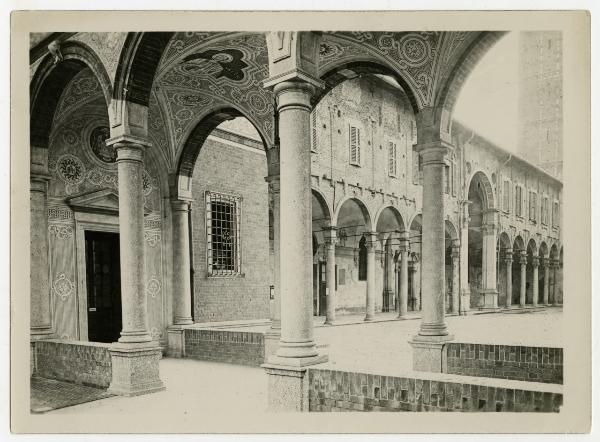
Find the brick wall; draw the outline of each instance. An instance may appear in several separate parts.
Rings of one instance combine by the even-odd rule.
[[[264,338],[263,333],[221,330],[199,329],[185,329],[185,356],[188,358],[245,365],[258,366],[264,363]]]
[[[336,371],[310,368],[308,372],[309,384],[309,411],[486,411],[541,412],[558,412],[563,403],[562,392],[535,391],[451,382]]]
[[[249,142],[250,146],[234,147],[227,142],[239,142],[238,138],[220,142],[216,139],[207,139],[202,148],[193,173],[192,238],[194,279],[194,318],[196,322],[213,322],[233,320],[265,319],[269,317],[270,274],[269,269],[269,237],[268,186],[264,179],[267,174],[267,160],[260,144]],[[231,194],[241,197],[241,275],[212,277],[208,276],[207,263],[207,245],[205,191]]]
[[[34,374],[41,377],[105,388],[109,386],[112,376],[112,366],[111,359],[108,349],[111,344],[73,341],[47,340],[35,342],[35,365]]]
[[[562,384],[563,380],[563,348],[533,347],[459,343],[448,343],[447,348],[448,373],[477,376]]]

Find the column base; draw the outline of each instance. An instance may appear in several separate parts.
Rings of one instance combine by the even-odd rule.
[[[373,314],[367,314],[364,319],[365,322],[367,322],[375,320],[375,315]]]
[[[454,339],[453,335],[437,336],[427,336],[415,335],[409,342],[413,349],[413,370],[418,371],[423,371],[440,373],[447,372],[447,355],[445,347],[446,343]]]
[[[185,357],[185,334],[184,327],[180,325],[174,325],[167,328],[168,347],[167,348],[167,356],[175,358],[181,358]]]
[[[36,341],[56,338],[55,334],[51,328],[43,328],[41,329],[36,329],[30,330],[30,341],[34,342]]]
[[[300,368],[323,363],[328,361],[328,355],[325,353],[320,353],[316,355],[312,356],[304,357],[283,357],[275,353],[268,357],[269,358],[265,357],[265,365],[281,367],[288,368]]]
[[[462,293],[461,294],[461,301],[459,309],[459,314],[462,315],[467,315],[470,309],[470,292],[466,291]]]
[[[478,307],[480,310],[485,309],[498,309],[498,292],[495,290],[482,290],[481,295],[482,305]]]
[[[137,345],[117,343],[109,348],[112,365],[112,379],[108,391],[114,394],[124,396],[134,396],[152,393],[165,390],[165,387],[159,376],[159,364],[162,354],[161,348],[154,342],[143,344],[135,344]]]
[[[266,372],[268,377],[268,402],[267,407],[269,412],[308,412],[308,407],[309,384],[306,368],[297,367],[283,366],[276,364],[267,363],[262,365]]]

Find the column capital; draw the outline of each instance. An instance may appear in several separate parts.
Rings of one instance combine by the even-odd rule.
[[[481,226],[481,231],[484,236],[493,235],[496,231],[496,225],[494,224],[485,224]]]
[[[414,147],[417,152],[421,155],[423,166],[431,164],[445,164],[445,157],[455,148],[447,142],[440,140],[436,141],[416,144]]]
[[[540,262],[539,258],[537,256],[533,256],[532,259],[532,266],[534,267],[538,267]]]
[[[522,265],[526,265],[527,263],[527,255],[523,252],[519,254],[519,263]]]
[[[185,199],[172,199],[170,200],[172,211],[177,212],[188,212],[190,208],[191,202],[191,200]]]
[[[335,246],[338,242],[337,236],[337,232],[338,228],[334,226],[327,226],[323,228],[325,243],[326,246]]]
[[[277,106],[277,111],[281,112],[287,109],[301,108],[309,112],[312,110],[312,105],[310,101],[316,90],[312,84],[301,81],[285,81],[276,84],[274,88],[274,94],[276,98]]]
[[[544,269],[545,268],[549,266],[549,258],[543,257],[540,260],[541,265]]]
[[[131,135],[123,134],[108,138],[105,142],[108,147],[116,143],[116,148],[125,147],[129,145],[135,146],[146,147],[148,148],[152,146],[151,142],[145,138],[137,136]]]
[[[376,251],[377,249],[377,245],[378,241],[376,232],[366,232],[362,235],[364,236],[366,241],[365,246],[366,246],[368,251]]]
[[[280,175],[278,174],[276,175],[269,175],[265,177],[265,181],[267,182],[269,186],[269,190],[274,193],[279,193],[280,191]]]
[[[460,245],[458,248],[453,246],[451,252],[451,258],[454,260],[460,260]]]

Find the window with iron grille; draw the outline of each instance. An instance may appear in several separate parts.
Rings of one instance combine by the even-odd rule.
[[[391,142],[389,142],[388,151],[388,160],[389,176],[394,177],[398,176],[397,175],[397,147],[395,143]]]
[[[360,166],[361,159],[360,144],[360,128],[350,125],[349,126],[349,152],[350,164]]]
[[[206,196],[206,217],[207,239],[207,260],[209,276],[231,276],[241,274],[240,232],[241,210],[241,197],[207,191]]]

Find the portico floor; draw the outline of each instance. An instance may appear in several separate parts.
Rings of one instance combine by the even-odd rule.
[[[244,413],[254,413],[265,409],[267,393],[267,378],[263,369],[258,368],[186,359],[164,358],[160,364],[161,377],[167,386],[166,391],[132,398],[114,397],[53,411],[35,417],[42,420],[57,415],[97,416],[120,415],[131,419],[130,431],[141,431],[133,422],[143,421],[144,416],[157,415],[166,423],[170,417],[196,422],[207,432],[213,423],[207,417],[221,412],[234,418]],[[319,344],[326,344],[330,360],[323,367],[390,375],[411,374],[412,356],[408,339],[418,331],[419,321],[409,319],[398,321],[386,321],[327,327],[315,327],[315,338]],[[459,342],[562,347],[562,308],[548,308],[542,311],[522,314],[508,314],[498,313],[446,318],[449,328]],[[502,379],[494,382],[509,382]]]

